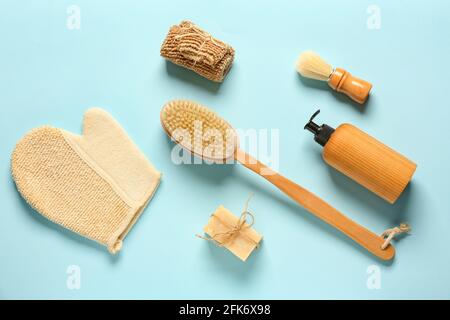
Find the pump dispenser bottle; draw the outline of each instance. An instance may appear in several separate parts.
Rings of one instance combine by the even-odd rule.
[[[323,158],[326,163],[389,202],[394,203],[408,184],[412,177],[416,169],[417,165],[405,157],[354,126],[350,124],[342,124],[335,129],[325,124],[319,125],[312,121],[319,114],[320,110],[317,110],[314,114],[304,128],[314,134],[314,140],[319,144],[323,146]]]

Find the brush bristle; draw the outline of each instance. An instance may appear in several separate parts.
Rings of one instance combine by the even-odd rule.
[[[161,111],[161,120],[163,128],[173,140],[191,152],[201,157],[214,160],[224,160],[233,156],[237,145],[237,136],[233,128],[224,120],[215,113],[206,107],[194,102],[185,100],[175,100],[167,103]]]
[[[301,75],[305,77],[323,81],[327,81],[333,71],[332,66],[325,61],[319,56],[315,53],[311,51],[306,51],[301,54],[298,59],[296,64],[297,70]]]

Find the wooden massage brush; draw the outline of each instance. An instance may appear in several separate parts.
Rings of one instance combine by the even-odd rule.
[[[381,249],[384,239],[353,221],[312,193],[290,180],[275,172],[243,151],[239,149],[239,143],[237,134],[231,125],[207,108],[194,102],[183,100],[176,100],[168,103],[163,107],[160,114],[162,126],[171,139],[195,155],[204,159],[218,163],[229,163],[229,160],[236,160],[249,169],[260,175],[273,184],[301,206],[314,215],[343,233],[373,254],[383,260],[393,259],[395,252],[394,246],[390,245],[385,249]]]

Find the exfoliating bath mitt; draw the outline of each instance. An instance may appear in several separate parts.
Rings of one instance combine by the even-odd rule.
[[[161,175],[132,141],[118,123],[105,110],[94,108],[85,112],[83,135],[79,136],[61,129],[50,127],[43,127],[32,130],[18,143],[12,155],[11,169],[13,178],[20,193],[33,208],[48,219],[66,228],[106,246],[113,255],[121,249],[122,241],[139,217],[152,197],[159,184]]]

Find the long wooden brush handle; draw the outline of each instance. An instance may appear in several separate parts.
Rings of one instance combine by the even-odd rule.
[[[346,235],[373,254],[383,260],[389,260],[393,258],[395,254],[394,246],[390,245],[384,250],[381,249],[384,239],[358,224],[344,215],[324,201],[312,193],[286,178],[275,172],[265,165],[242,151],[238,149],[235,154],[235,159],[251,170],[260,175],[273,184],[308,211],[335,228],[339,230]]]

